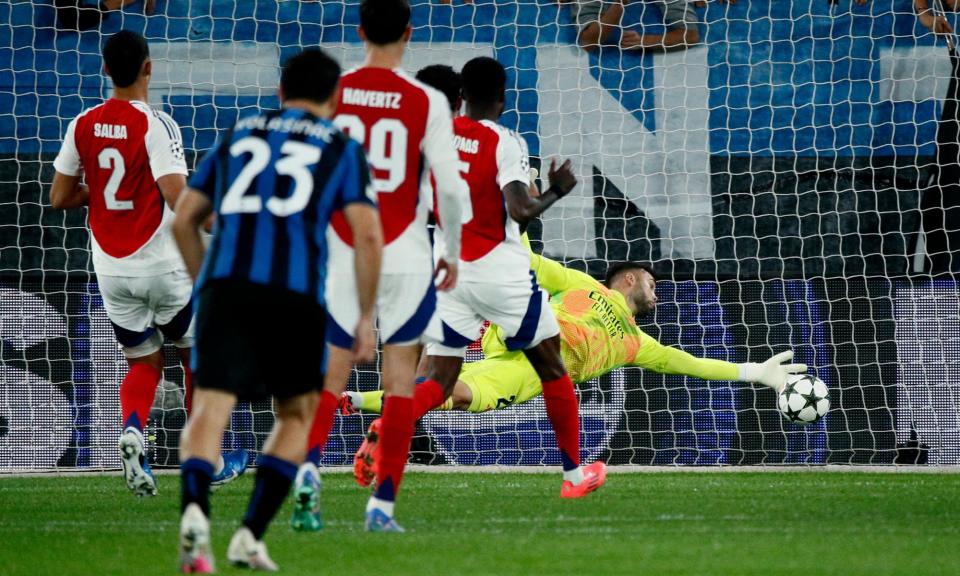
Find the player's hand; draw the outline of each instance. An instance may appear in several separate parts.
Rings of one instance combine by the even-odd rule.
[[[372,315],[361,316],[356,327],[353,348],[352,346],[353,363],[360,363],[371,362],[375,360],[376,346],[376,337],[374,332]]]
[[[540,196],[540,192],[536,182],[539,176],[539,172],[537,168],[531,167],[528,172],[529,180],[528,195],[532,198],[536,198]]]
[[[641,35],[637,31],[624,29],[621,33],[619,44],[621,49],[626,49],[643,48],[643,40]]]
[[[800,363],[784,364],[792,359],[794,355],[793,351],[786,351],[775,355],[763,363],[748,363],[743,365],[742,373],[744,381],[755,382],[771,388],[779,393],[784,386],[789,375],[806,372],[808,368],[806,364]]]
[[[934,17],[928,12],[926,18],[921,18],[921,23],[929,30],[937,35],[943,35],[952,34],[954,31],[952,27],[944,16],[938,16]]]
[[[437,263],[434,274],[434,279],[440,278],[440,282],[436,285],[436,289],[440,291],[449,291],[455,288],[458,275],[458,263],[455,261],[451,263],[446,259],[441,258]],[[443,274],[441,278],[441,271]]]
[[[551,188],[556,187],[560,193],[560,198],[566,195],[577,185],[577,180],[572,170],[572,164],[569,159],[565,160],[559,168],[556,165],[556,159],[551,159],[550,168],[548,172],[548,180]]]

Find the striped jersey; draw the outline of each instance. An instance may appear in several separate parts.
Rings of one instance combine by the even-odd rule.
[[[190,182],[191,187],[207,195],[212,201],[216,215],[213,237],[197,287],[212,279],[235,279],[315,296],[318,303],[325,306],[324,293],[327,255],[326,232],[333,212],[355,202],[376,205],[370,174],[363,148],[334,127],[332,123],[299,109],[285,109],[242,118],[202,160]]]

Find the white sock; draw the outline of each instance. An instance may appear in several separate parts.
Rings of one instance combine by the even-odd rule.
[[[222,454],[218,456],[218,461],[214,468],[214,476],[218,475],[224,470],[225,464]]]
[[[356,410],[360,410],[362,406],[362,396],[359,392],[346,391],[352,407]]]
[[[577,468],[567,471],[563,471],[563,480],[571,482],[574,486],[581,484],[583,481],[583,475],[581,467],[578,466]]]
[[[392,518],[394,514],[394,510],[395,502],[384,500],[371,496],[366,507],[366,512],[369,512],[375,509],[379,509],[388,516]]]

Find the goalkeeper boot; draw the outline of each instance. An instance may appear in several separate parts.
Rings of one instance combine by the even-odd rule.
[[[119,452],[125,480],[128,487],[137,497],[155,496],[157,492],[155,478],[150,469],[146,456],[142,432],[134,427],[127,427],[120,436],[119,443]]]
[[[374,508],[366,513],[365,520],[365,531],[370,532],[393,532],[402,533],[406,530],[398,524],[393,518],[383,511],[378,508]]]
[[[196,503],[191,503],[186,508],[181,519],[179,550],[179,557],[180,571],[187,574],[196,573],[214,573],[214,563],[210,547],[210,538],[209,521]]]
[[[594,491],[604,484],[607,471],[604,462],[596,461],[582,469],[583,479],[579,484],[575,485],[571,482],[567,480],[563,481],[560,494],[561,498],[581,498]]]
[[[254,570],[274,572],[279,569],[269,556],[264,542],[256,540],[249,528],[242,526],[233,536],[228,546],[227,559],[235,566],[246,567]]]
[[[223,464],[222,468],[211,478],[211,490],[216,490],[241,476],[246,470],[249,460],[249,455],[246,449],[239,449],[230,452],[222,456]]]
[[[322,483],[317,467],[311,462],[305,462],[298,470],[295,481],[294,490],[295,499],[293,516],[291,520],[291,526],[296,531],[310,532],[321,531],[323,524],[320,509],[320,499]]]
[[[379,441],[381,425],[381,419],[377,418],[370,425],[363,441],[354,458],[354,476],[357,483],[364,487],[370,486],[376,476],[376,464],[374,458],[374,453]]]

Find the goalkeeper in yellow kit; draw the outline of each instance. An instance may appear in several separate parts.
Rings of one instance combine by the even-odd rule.
[[[574,383],[579,384],[624,366],[637,366],[664,374],[678,374],[710,380],[755,382],[779,391],[789,374],[806,372],[806,364],[783,364],[792,360],[793,351],[782,352],[761,363],[732,363],[714,359],[698,358],[680,349],[662,345],[638,327],[635,318],[653,310],[657,300],[654,290],[656,280],[649,265],[628,262],[611,265],[603,283],[582,272],[567,268],[555,261],[531,252],[531,266],[541,287],[550,294],[550,301],[561,330],[561,356]],[[439,409],[456,409],[479,413],[524,402],[542,394],[540,379],[523,353],[509,351],[498,327],[492,324],[482,338],[483,360],[464,364],[452,394]],[[347,393],[341,398],[341,411],[348,414],[355,411],[380,412],[383,392]]]

